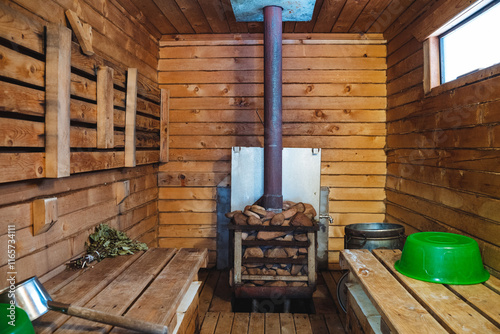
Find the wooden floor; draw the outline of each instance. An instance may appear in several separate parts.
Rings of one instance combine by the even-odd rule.
[[[289,334],[295,333],[304,334],[312,333],[317,334],[323,334],[344,333],[345,316],[342,310],[338,311],[340,309],[336,296],[336,285],[342,274],[336,271],[319,273],[317,289],[313,295],[314,314],[296,313],[233,313],[231,299],[231,290],[228,284],[228,271],[202,270],[199,274],[199,280],[203,282],[199,303],[199,322],[201,326],[201,334],[209,334],[216,333],[227,334],[231,333],[240,334],[252,333]]]

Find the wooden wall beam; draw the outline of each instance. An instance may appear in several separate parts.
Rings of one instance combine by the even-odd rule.
[[[135,144],[136,122],[137,94],[137,79],[138,73],[137,68],[129,68],[127,76],[127,86],[126,109],[125,143],[125,167],[136,167],[136,148]]]
[[[45,129],[46,163],[46,177],[55,178],[70,176],[70,110],[71,46],[71,30],[60,25],[50,24],[47,28],[46,57],[46,106]]]
[[[169,162],[169,138],[170,128],[169,113],[170,105],[169,107],[170,99],[170,91],[165,89],[161,89],[161,97],[160,132],[160,162]]]
[[[114,147],[114,125],[113,121],[114,113],[114,108],[113,103],[114,99],[113,78],[114,71],[112,68],[105,66],[99,66],[97,72],[97,148],[105,149]]]

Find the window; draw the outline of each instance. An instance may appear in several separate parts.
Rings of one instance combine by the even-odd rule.
[[[454,80],[469,73],[500,63],[500,1],[495,1],[490,4],[439,36],[439,49],[441,84]]]

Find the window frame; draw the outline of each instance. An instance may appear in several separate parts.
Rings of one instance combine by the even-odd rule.
[[[481,13],[487,8],[499,3],[500,0],[479,0],[466,7],[451,9],[456,11],[453,16],[448,13],[448,19],[438,18],[434,15],[421,19],[413,33],[416,39],[423,42],[423,73],[423,87],[425,95],[432,94],[438,94],[443,91],[459,87],[485,78],[494,75],[500,74],[500,64],[495,64],[489,67],[467,73],[455,79],[445,83],[441,83],[441,72],[440,37],[452,31]]]
[[[466,17],[462,20],[452,26],[437,36],[438,41],[439,53],[439,58],[440,76],[439,81],[441,85],[446,84],[444,76],[445,76],[444,65],[445,60],[443,56],[443,38],[471,21],[487,11],[491,8],[497,5],[500,5],[500,0],[492,0],[492,1],[483,6],[475,11],[470,15]],[[483,70],[482,68],[465,73],[454,79],[447,82],[451,82],[460,78]],[[498,65],[500,63],[497,63],[490,66]]]

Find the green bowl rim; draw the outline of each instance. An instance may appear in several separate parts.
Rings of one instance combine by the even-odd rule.
[[[400,273],[408,277],[419,280],[432,283],[436,283],[452,285],[469,285],[482,283],[486,281],[490,278],[490,274],[483,266],[482,271],[478,276],[482,277],[474,280],[462,281],[456,281],[437,278],[432,279],[423,277],[406,272],[400,268],[399,264],[400,260],[397,260],[394,265],[395,269]]]

